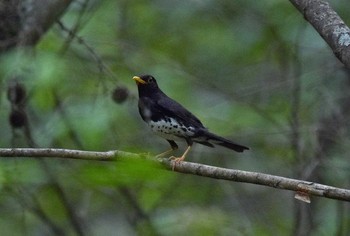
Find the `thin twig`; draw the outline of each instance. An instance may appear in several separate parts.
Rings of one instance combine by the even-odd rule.
[[[83,38],[83,37],[77,35],[76,32],[73,31],[66,27],[61,21],[57,21],[58,26],[64,31],[67,32],[69,37],[77,40],[78,43],[84,46],[89,53],[97,64],[99,70],[101,74],[105,73],[110,76],[112,77],[116,77],[113,72],[109,68],[103,61],[99,54],[95,51],[95,49],[86,42]]]

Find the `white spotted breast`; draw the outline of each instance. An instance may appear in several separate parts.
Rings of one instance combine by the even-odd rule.
[[[187,137],[191,137],[195,135],[195,128],[191,126],[188,127],[182,124],[181,124],[174,119],[173,118],[165,117],[166,118],[158,121],[154,121],[150,120],[148,124],[153,132],[158,135],[166,139],[173,140],[183,140],[183,138]]]

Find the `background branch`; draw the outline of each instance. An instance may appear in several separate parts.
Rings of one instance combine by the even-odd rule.
[[[315,29],[331,48],[336,57],[348,68],[350,68],[350,30],[349,28],[340,17],[332,8],[327,1],[321,0],[290,0],[291,3],[303,14],[305,18]]]
[[[317,183],[261,173],[222,168],[195,163],[186,162],[177,163],[174,170],[177,172],[207,177],[211,178],[227,180],[237,182],[241,182],[267,186],[280,189],[295,191],[298,195],[302,194],[307,196],[311,195],[328,198],[346,201],[350,201],[350,190],[338,188]],[[0,157],[48,157],[65,158],[87,160],[97,160],[104,161],[122,158],[135,158],[151,160],[156,160],[145,156],[117,150],[102,152],[85,151],[64,149],[54,149],[46,148],[42,149],[22,148],[14,148],[10,149],[2,148],[0,151]],[[171,170],[173,166],[174,162],[163,158],[160,162],[168,169]]]
[[[4,15],[5,22],[0,25],[0,31],[2,34],[0,37],[0,52],[1,52],[19,45],[24,46],[30,46],[34,45],[39,41],[41,37],[64,12],[73,0],[27,0],[23,1],[11,0],[0,4],[0,16]]]

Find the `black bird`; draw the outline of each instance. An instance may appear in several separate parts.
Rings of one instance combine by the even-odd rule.
[[[185,140],[188,146],[187,148],[181,157],[172,157],[176,162],[180,162],[184,160],[194,142],[211,147],[215,145],[220,145],[238,152],[242,152],[249,149],[249,148],[209,132],[207,128],[205,128],[199,119],[181,105],[162,92],[153,76],[149,75],[142,75],[140,76],[134,76],[132,80],[135,80],[138,87],[139,99],[138,104],[139,112],[142,118],[150,127],[153,132],[167,140],[171,146],[171,149],[156,156],[159,157],[165,156],[178,148],[178,146],[175,142],[175,140]]]

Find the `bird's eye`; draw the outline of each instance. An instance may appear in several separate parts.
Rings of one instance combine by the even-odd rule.
[[[149,80],[149,83],[153,83],[154,82],[154,78],[152,76]]]

